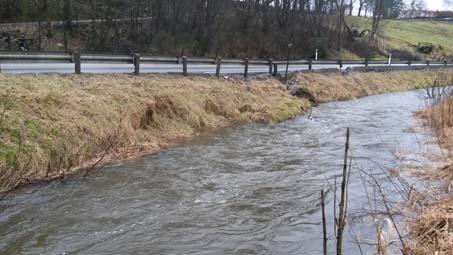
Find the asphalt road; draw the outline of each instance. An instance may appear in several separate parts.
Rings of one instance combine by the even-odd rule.
[[[0,72],[5,73],[74,73],[74,64],[68,63],[0,63]],[[88,63],[82,63],[82,73],[134,73],[134,68],[132,64]],[[182,73],[182,65],[174,64],[143,64],[142,62],[140,69],[140,73]],[[197,74],[215,74],[216,66],[207,64],[188,64],[188,73]],[[230,74],[244,74],[244,65],[224,64],[221,69],[221,74],[225,75]],[[269,73],[269,66],[257,66],[249,65],[249,74]],[[322,69],[338,69],[339,65],[314,65],[313,69],[317,70]],[[308,69],[308,65],[290,65],[289,71],[299,71]],[[279,65],[277,70],[281,73],[285,72],[286,68],[286,65]],[[362,65],[344,65],[343,68],[352,67],[357,67]],[[401,66],[408,66],[406,65],[398,65]]]

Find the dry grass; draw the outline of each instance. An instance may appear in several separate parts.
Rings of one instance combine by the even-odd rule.
[[[428,84],[432,84],[440,72],[446,72],[437,70],[421,70],[419,71],[406,71],[384,72],[354,72],[342,74],[338,73],[301,73],[296,75],[293,80],[294,84],[301,87],[305,94],[309,94],[312,99],[317,103],[322,103],[332,101],[353,99],[381,93],[402,91],[414,89],[423,88]]]
[[[0,74],[0,191],[5,191],[24,183],[64,176],[79,166],[88,166],[100,159],[112,159],[155,150],[174,138],[190,136],[198,131],[219,127],[231,122],[244,121],[282,121],[293,117],[307,109],[310,105],[307,100],[290,96],[275,79],[248,82],[200,77],[146,75],[137,77],[129,75],[58,75],[54,74],[36,75],[14,75]]]
[[[449,198],[436,203],[427,208],[416,220],[411,223],[411,234],[414,238],[415,243],[411,248],[411,254],[416,255],[438,254],[439,255],[451,255],[453,251],[453,198]]]
[[[453,95],[452,91],[446,90],[441,90],[434,88],[431,92],[439,91],[436,93],[429,93],[430,99],[430,104],[424,111],[419,114],[432,129],[440,146],[446,148],[449,152],[447,156],[448,165],[430,172],[426,171],[424,174],[441,181],[446,187],[445,191],[430,199],[423,201],[423,209],[418,215],[416,219],[410,222],[411,234],[414,241],[412,245],[412,254],[418,255],[424,254],[453,255],[453,195],[452,191],[453,185],[453,117]],[[437,79],[436,86],[439,80],[449,80],[453,85],[453,75],[450,73],[441,76]]]
[[[452,152],[453,150],[453,95],[444,99],[438,103],[424,111],[423,116],[428,122],[428,124],[432,127],[442,146],[448,149]]]

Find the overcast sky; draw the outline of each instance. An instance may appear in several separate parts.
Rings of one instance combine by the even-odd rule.
[[[452,10],[453,8],[451,7],[447,8],[447,7],[443,5],[443,0],[425,0],[426,5],[428,9],[433,10],[445,10],[447,9]]]

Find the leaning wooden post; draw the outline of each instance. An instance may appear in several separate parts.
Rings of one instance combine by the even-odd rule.
[[[187,58],[188,57],[184,56],[182,58],[183,71],[183,75],[186,76],[187,76],[188,73],[187,68]]]
[[[343,176],[341,187],[341,194],[339,207],[338,224],[337,234],[336,255],[343,255],[343,235],[345,226],[347,202],[346,197],[347,199],[347,192],[348,170],[348,160],[349,144],[350,130],[351,129],[347,128],[346,137],[345,149],[344,153]]]
[[[77,74],[81,74],[81,56],[79,52],[74,52],[73,55],[73,59],[75,66],[75,73]]]
[[[322,215],[323,233],[323,254],[326,255],[327,255],[327,240],[328,242],[327,234],[326,217],[325,207],[325,203],[324,190],[321,190],[321,199]]]
[[[269,74],[272,75],[273,73],[273,59],[269,59]]]
[[[139,75],[140,73],[140,55],[138,54],[134,54],[133,56],[134,72],[135,75]]]
[[[248,77],[249,60],[249,59],[250,58],[246,58],[244,61],[244,78],[247,79]]]
[[[311,58],[309,61],[308,68],[308,70],[312,70],[312,68],[313,62]]]
[[[274,66],[273,71],[273,76],[275,76],[275,78],[278,74],[278,65],[279,64],[275,63],[272,65]]]
[[[218,77],[219,79],[220,75],[221,67],[222,59],[221,57],[217,57],[216,60],[216,77]]]

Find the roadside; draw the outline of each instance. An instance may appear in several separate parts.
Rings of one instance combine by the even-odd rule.
[[[85,176],[100,163],[155,152],[177,138],[193,136],[201,131],[218,128],[236,122],[252,121],[263,122],[283,121],[309,110],[311,102],[318,103],[362,97],[379,93],[402,91],[424,87],[436,78],[440,70],[423,70],[418,71],[351,73],[302,73],[295,76],[292,82],[297,89],[291,89],[295,96],[290,95],[278,80],[271,78],[259,78],[248,81],[195,76],[191,77],[160,75],[62,75],[52,74],[30,75],[0,75],[0,190],[7,191],[21,185],[38,181],[62,178],[83,168]]]

